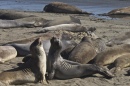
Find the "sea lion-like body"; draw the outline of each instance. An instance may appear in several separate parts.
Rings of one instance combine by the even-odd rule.
[[[26,22],[32,24],[33,24],[34,27],[38,27],[45,26],[43,25],[47,23],[52,20],[48,20],[40,17],[27,17],[25,18],[15,19],[15,21],[22,22]],[[28,27],[29,27],[29,26],[28,25]]]
[[[17,56],[17,52],[15,48],[11,46],[0,46],[0,63],[4,63],[4,62],[14,58]]]
[[[47,65],[48,79],[58,78],[59,79],[68,79],[82,77],[89,75],[91,75],[95,73],[99,73],[102,74],[107,77],[113,77],[113,74],[109,71],[105,69],[95,65],[91,64],[82,64],[75,62],[67,60],[64,60],[61,56],[60,54],[61,52],[62,47],[60,39],[54,37],[50,40],[51,44],[51,48],[50,46],[49,53],[47,59]]]
[[[92,44],[91,38],[90,38],[86,36],[87,37],[83,37],[80,43],[74,48],[70,54],[68,59],[72,61],[73,61],[84,64],[88,63],[89,61],[93,59],[96,55],[97,54],[95,49]]]
[[[3,84],[0,86],[3,86],[4,83],[6,86],[8,85],[10,85],[14,84],[12,85],[18,84],[31,83],[40,82],[44,82],[46,83],[45,75],[46,71],[46,56],[44,51],[43,46],[41,42],[40,38],[37,39],[31,44],[30,49],[32,56],[32,58],[27,62],[21,66],[15,69],[10,70],[2,72],[1,74],[0,72],[0,84]]]
[[[23,18],[28,17],[34,17],[34,15],[28,15],[23,12],[21,13],[17,11],[11,10],[6,10],[0,9],[0,19],[11,20]]]
[[[60,2],[53,2],[51,3],[50,3],[44,7],[44,11],[46,12],[59,13],[65,13],[78,14],[89,14],[91,13],[85,12],[84,12],[80,9],[74,6],[70,5],[66,3]]]
[[[61,24],[70,24],[74,23],[81,24],[81,23],[80,19],[76,18],[72,16],[68,16],[70,17],[65,17],[59,18],[52,20],[48,21],[48,22],[43,24],[43,27],[47,27]]]
[[[11,20],[0,20],[0,28],[10,28],[23,27],[34,27],[34,23],[28,22],[21,22],[23,21],[19,22],[21,21]]]
[[[128,7],[124,7],[119,9],[115,9],[109,12],[108,11],[108,15],[130,15],[130,6]]]
[[[85,27],[80,24],[62,24],[58,25],[48,27],[42,28],[41,29],[41,30],[35,32],[38,33],[44,33],[48,31],[53,31],[60,30],[64,30],[74,32],[87,32],[88,30],[89,29]]]
[[[124,68],[130,66],[130,53],[123,55],[118,58],[114,61],[115,70],[113,71],[116,73],[120,71]]]
[[[123,44],[121,45],[116,45],[112,47],[108,48],[105,50],[97,54],[94,59],[94,63],[98,65],[105,65],[113,63],[115,60],[121,56],[125,55],[126,54],[130,53],[130,44]]]

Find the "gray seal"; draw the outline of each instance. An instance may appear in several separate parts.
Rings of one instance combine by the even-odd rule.
[[[60,52],[61,54],[62,45],[62,41],[61,43],[60,39],[54,37],[49,41],[51,42],[51,46],[49,50],[49,53],[47,59],[47,65],[48,79],[58,78],[59,79],[68,79],[82,77],[89,75],[91,75],[95,73],[99,73],[107,77],[113,77],[113,75],[109,70],[105,69],[102,67],[97,66],[92,64],[82,64],[75,62],[67,60],[65,60],[61,57]]]
[[[45,74],[46,72],[46,57],[43,47],[42,43],[39,37],[38,39],[37,39],[31,44],[30,49],[32,56],[32,58],[27,62],[21,66],[17,68],[10,70],[5,71],[1,73],[0,74],[0,84],[1,86],[6,85],[6,86],[9,85],[14,85],[18,84],[31,83],[41,82],[45,84],[46,84]]]
[[[74,23],[81,24],[81,23],[80,19],[76,18],[72,16],[67,17],[69,16],[65,17],[57,18],[56,19],[48,21],[49,22],[43,23],[43,27],[47,27],[61,24],[73,24]]]
[[[62,30],[74,32],[88,32],[89,29],[93,27],[90,27],[86,28],[86,27],[80,24],[61,24],[57,25],[48,27],[41,28],[40,30],[35,32],[36,33],[44,33],[49,31],[53,31]]]

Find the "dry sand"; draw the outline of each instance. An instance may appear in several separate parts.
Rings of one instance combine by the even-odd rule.
[[[83,25],[87,27],[96,27],[97,29],[95,33],[97,35],[100,37],[105,39],[105,41],[106,41],[120,34],[124,34],[126,32],[130,31],[130,22],[129,18],[112,19],[110,20],[97,18],[92,16],[75,14],[67,14],[49,13],[45,13],[27,12],[21,12],[19,13],[24,13],[30,15],[34,15],[47,19],[52,20],[57,18],[61,18],[61,20],[63,16],[68,16],[70,15],[80,19],[82,24]],[[130,86],[130,76],[126,76],[126,70],[130,69],[130,68],[125,68],[125,70],[121,71],[121,72],[117,77],[110,79],[106,79],[102,76],[97,74],[91,77],[81,78],[77,78],[66,80],[50,80],[48,85],[46,86]],[[42,33],[38,33],[40,34],[34,33],[32,32],[35,31],[39,30],[38,26],[37,28],[14,28],[4,29],[0,29],[0,44],[2,44],[6,43],[23,39],[25,39],[33,37],[44,34]],[[10,60],[12,61],[5,62],[4,64],[0,64],[0,72],[17,67],[17,63],[21,63],[21,61],[23,57],[15,57],[17,58]],[[42,86],[42,84],[38,83],[37,84],[31,83],[29,83],[24,86]],[[81,37],[80,36],[81,33],[78,33],[75,36],[79,37],[78,41]]]

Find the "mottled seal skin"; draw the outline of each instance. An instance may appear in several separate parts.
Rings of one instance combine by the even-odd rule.
[[[17,52],[15,48],[11,46],[0,46],[0,63],[4,63],[4,62],[12,59],[16,57],[17,56]]]
[[[5,71],[1,73],[0,74],[0,84],[3,84],[0,86],[3,86],[5,84],[6,86],[9,85],[21,84],[28,83],[43,82],[43,83],[45,82],[46,83],[45,79],[46,63],[46,56],[44,50],[42,46],[43,46],[40,39],[41,38],[37,39],[31,44],[30,49],[32,56],[32,58],[27,62],[21,66],[17,68],[11,70]]]
[[[130,66],[130,53],[123,55],[118,58],[114,61],[114,64],[115,68],[114,73],[118,73],[120,71],[124,68]]]
[[[64,13],[77,14],[91,14],[87,12],[84,12],[80,9],[74,6],[70,5],[66,3],[60,2],[51,2],[53,3],[49,3],[49,4],[45,6],[43,10],[46,12],[59,13]]]
[[[93,59],[96,55],[97,54],[95,49],[92,44],[91,38],[90,38],[86,36],[87,37],[83,37],[80,43],[72,50],[71,54],[70,54],[68,59],[72,61],[78,62],[84,64],[88,63],[89,61]]]
[[[63,17],[52,20],[48,21],[48,22],[43,24],[43,27],[47,27],[61,24],[69,24],[74,23],[81,24],[81,23],[80,19],[76,18],[72,16],[68,16],[70,17]]]
[[[130,45],[128,44],[124,44],[120,45],[116,45],[112,47],[108,48],[105,50],[97,54],[94,59],[94,63],[100,65],[105,65],[113,63],[115,60],[121,56],[125,55],[126,54],[130,53]]]
[[[59,79],[68,79],[81,77],[94,74],[95,73],[99,73],[107,77],[113,77],[113,74],[109,71],[108,70],[103,68],[104,67],[100,67],[92,64],[82,64],[75,62],[67,60],[65,60],[61,57],[60,52],[61,54],[62,45],[62,41],[61,43],[60,39],[54,37],[49,41],[51,42],[51,46],[49,50],[49,53],[47,59],[47,65],[48,79],[58,78]]]

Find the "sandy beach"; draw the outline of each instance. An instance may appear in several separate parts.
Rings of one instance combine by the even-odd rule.
[[[70,16],[70,15],[75,17],[81,20],[81,24],[85,26],[86,27],[94,27],[98,30],[95,31],[95,34],[101,38],[102,38],[106,41],[107,41],[121,34],[121,35],[125,33],[130,31],[130,22],[129,17],[125,17],[116,19],[108,19],[110,20],[105,19],[97,18],[93,16],[89,16],[84,14],[65,14],[53,13],[31,12],[23,11],[19,11],[19,13],[24,14],[30,15],[34,15],[40,17],[50,20],[51,20],[64,17],[65,16]],[[125,75],[127,70],[129,70],[130,68],[124,68],[126,69],[122,70],[119,75],[111,79],[105,79],[103,76],[96,74],[90,77],[82,78],[77,78],[66,80],[49,80],[49,84],[47,85],[43,85],[46,86],[129,86],[130,84],[130,76],[127,76]],[[16,28],[0,29],[0,43],[1,45],[9,42],[16,41],[24,39],[26,39],[44,34],[45,33],[34,33],[34,31],[37,31],[42,28],[41,27],[29,28],[25,28],[21,27],[23,28]],[[17,63],[21,63],[23,58],[24,57],[16,57],[16,58],[4,63],[5,64],[0,64],[0,72],[14,68],[18,67],[17,66]],[[44,86],[41,84],[39,83],[33,84],[35,83],[29,83],[21,86]],[[74,33],[77,38],[79,38],[78,40],[80,41],[80,35],[83,33],[77,32],[79,33]],[[52,31],[53,35],[54,34],[56,33]]]

